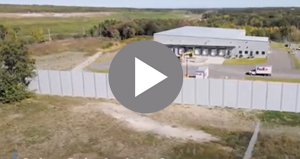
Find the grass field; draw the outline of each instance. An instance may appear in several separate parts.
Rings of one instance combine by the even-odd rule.
[[[114,52],[120,49],[126,45],[134,41],[143,40],[151,40],[153,37],[149,37],[143,36],[145,37],[137,37],[124,40],[120,41],[104,38],[95,38],[75,39],[71,39],[61,40],[31,45],[28,46],[33,55],[36,60],[36,64],[37,68],[42,69],[68,70],[83,62],[90,56],[98,52],[108,53]],[[100,58],[96,60],[97,63],[105,61],[105,57],[104,59],[102,55]],[[114,55],[113,56],[108,57],[112,59]]]
[[[175,13],[151,12],[122,12],[118,13],[114,13],[99,15],[92,17],[14,17],[16,18],[10,17],[0,17],[1,24],[10,27],[20,27],[21,30],[20,33],[21,36],[26,36],[30,35],[31,31],[36,28],[40,28],[44,29],[45,35],[48,34],[48,30],[49,28],[52,34],[63,34],[61,35],[70,34],[82,34],[84,29],[86,30],[98,24],[102,21],[106,19],[129,20],[129,19],[148,18],[152,19],[165,18],[182,18],[186,15],[183,14]]]
[[[299,114],[293,113],[244,111],[236,109],[210,108],[201,106],[173,105],[159,112],[150,114],[145,114],[144,116],[157,121],[163,124],[169,124],[175,127],[182,127],[198,129],[219,137],[220,141],[204,143],[167,137],[145,132],[139,132],[126,126],[126,123],[118,120],[109,115],[102,112],[103,108],[118,105],[117,101],[109,100],[75,98],[48,96],[38,96],[29,100],[9,105],[1,105],[0,110],[0,140],[2,144],[0,146],[0,158],[11,158],[13,151],[17,151],[20,158],[45,158],[49,159],[60,158],[87,158],[91,159],[102,158],[138,158],[151,159],[155,158],[178,159],[210,158],[217,159],[223,159],[242,158],[253,132],[254,127],[253,123],[257,120],[262,120],[263,124],[254,150],[253,159],[260,159],[268,158],[277,159],[281,159],[287,156],[290,158],[300,158],[298,145],[300,144],[299,137]]]
[[[249,65],[258,64],[262,64],[266,62],[268,60],[265,58],[261,58],[247,59],[244,58],[240,59],[227,59],[222,63],[225,65]]]
[[[129,12],[127,11],[136,12],[147,12],[151,11],[156,12],[183,12],[183,13],[188,9],[148,9],[128,8],[122,8],[102,7],[93,7],[73,6],[60,6],[54,5],[56,6],[50,5],[20,5],[4,4],[0,4],[0,12],[3,13],[26,13],[30,12],[41,13],[47,13],[51,12],[58,13],[75,13],[82,12],[80,13],[89,12],[106,12],[110,11],[117,12]],[[207,10],[205,9],[198,9],[198,10],[203,12]]]
[[[291,52],[292,50],[292,49],[285,47],[286,46],[282,43],[275,42],[271,42],[270,45],[270,47],[276,48]]]
[[[126,45],[132,42],[142,40],[153,40],[153,37],[137,37],[135,38],[128,39],[121,41],[120,41],[113,46],[115,47],[111,47],[104,50],[105,53],[93,62],[92,64],[85,68],[87,70],[93,72],[107,73],[109,72],[109,68],[105,69],[97,69],[92,67],[92,65],[101,63],[112,60],[119,50]]]
[[[263,78],[265,77],[249,77],[251,76],[243,78],[246,80],[250,80],[265,81],[276,82],[280,82],[295,83],[300,83],[300,79],[286,78],[277,78],[269,77],[271,78],[267,77]]]

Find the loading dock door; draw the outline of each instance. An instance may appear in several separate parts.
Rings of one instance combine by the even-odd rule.
[[[195,51],[195,55],[199,56],[200,54],[201,56],[201,50],[198,48],[196,48]]]
[[[222,56],[221,57],[225,56],[227,50],[225,49],[219,49],[218,52],[218,56]]]

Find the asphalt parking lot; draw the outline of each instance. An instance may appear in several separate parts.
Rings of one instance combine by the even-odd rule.
[[[288,54],[283,50],[277,49],[273,49],[272,47],[271,52],[271,54],[269,54],[268,61],[264,64],[268,65],[272,65],[273,66],[272,75],[273,77],[284,78],[300,78],[300,73],[299,71],[292,68],[292,63],[290,58]],[[224,78],[226,77],[234,79],[241,79],[245,77],[245,73],[251,69],[255,69],[256,65],[218,65],[208,64],[210,65],[206,65],[209,69],[209,73],[211,78]],[[195,75],[195,72],[197,68],[197,66],[189,66],[188,69],[189,75]],[[183,66],[183,69],[185,75],[186,73],[186,66]]]
[[[271,54],[269,54],[268,61],[264,64],[268,65],[272,65],[273,67],[273,72],[272,77],[285,78],[300,78],[300,71],[293,69],[291,60],[289,56],[284,50],[277,49],[273,48],[275,49],[271,49]],[[235,79],[241,79],[245,77],[245,73],[250,70],[255,68],[257,66],[255,65],[224,65],[212,64],[208,64],[209,69],[209,73],[211,78],[226,78],[224,77]],[[110,64],[112,60],[109,60],[104,62],[96,64],[92,64],[91,67],[94,69],[105,70],[109,69]],[[188,68],[189,75],[195,75],[195,72],[197,68],[197,66],[193,66],[189,65]],[[186,74],[186,65],[182,66],[184,74]]]

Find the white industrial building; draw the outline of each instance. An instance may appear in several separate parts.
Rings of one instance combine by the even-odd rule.
[[[195,56],[218,56],[230,58],[231,57],[266,57],[269,51],[269,37],[264,37],[246,36],[246,31],[243,29],[232,29],[218,28],[204,27],[187,26],[183,27],[160,32],[154,34],[154,41],[156,41],[166,45],[171,48],[176,55],[187,51],[195,48]]]

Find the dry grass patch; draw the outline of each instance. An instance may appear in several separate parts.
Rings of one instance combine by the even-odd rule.
[[[98,110],[90,108],[88,103],[98,104],[101,108],[101,103],[105,100],[98,100],[75,98],[69,98],[42,96],[37,96],[36,98],[12,105],[1,105],[0,118],[0,143],[0,156],[4,158],[8,158],[12,156],[13,151],[17,151],[20,158],[43,158],[52,159],[73,157],[75,159],[87,158],[91,159],[106,158],[141,158],[150,159],[163,157],[168,158],[178,157],[179,158],[192,159],[195,154],[200,157],[212,156],[215,158],[227,158],[230,153],[224,150],[216,153],[217,148],[213,148],[211,144],[203,144],[192,142],[182,142],[171,138],[167,138],[148,133],[136,132],[124,126],[124,122],[115,119],[105,114]]]
[[[93,55],[98,52],[104,52],[108,54],[112,52],[116,53],[117,50],[119,50],[126,45],[134,41],[142,40],[146,40],[153,39],[150,37],[136,37],[130,39],[119,41],[111,39],[105,38],[95,38],[75,39],[71,39],[55,41],[38,44],[30,45],[28,46],[33,55],[36,60],[36,64],[37,68],[42,69],[68,70],[69,70],[81,63],[85,61],[88,57]],[[111,59],[114,56],[110,56]]]
[[[109,158],[134,158],[155,159],[159,158],[172,159],[188,159],[201,158],[224,159],[241,159],[243,156],[254,129],[254,121],[259,119],[263,121],[263,126],[258,139],[254,152],[253,159],[264,159],[269,158],[280,159],[288,157],[291,158],[300,158],[299,149],[299,127],[297,125],[283,125],[278,120],[289,122],[291,119],[298,120],[298,114],[291,115],[287,114],[270,113],[229,109],[214,108],[179,105],[173,105],[159,112],[151,114],[144,114],[141,116],[146,116],[162,123],[170,124],[174,127],[179,127],[183,126],[202,130],[221,138],[222,140],[209,143],[201,143],[190,141],[178,140],[174,138],[168,138],[144,132],[138,132],[126,126],[128,123],[123,120],[117,120],[102,110],[109,109],[118,102],[112,100],[101,100],[77,98],[38,96],[36,98],[12,105],[1,105],[0,110],[0,152],[1,158],[8,158],[12,156],[12,152],[16,150],[19,158],[43,158],[52,159],[73,157],[75,159],[90,158],[88,159]]]
[[[36,60],[36,64],[37,68],[42,69],[68,70],[70,70],[79,64],[83,62],[89,57],[102,50],[114,46],[114,42],[109,39],[87,38],[85,39],[72,39],[56,41],[39,44],[30,45],[29,48],[33,54],[33,55]]]
[[[33,54],[35,56],[40,56],[58,54],[66,51],[81,52],[85,53],[85,55],[89,56],[94,54],[102,49],[105,49],[110,47],[114,45],[113,44],[112,40],[108,39],[90,38],[86,38],[84,39],[73,39],[61,40],[37,44],[30,45],[28,46],[30,50]]]
[[[88,58],[81,52],[73,52],[68,51],[57,54],[41,56],[35,56],[36,64],[35,64],[38,69],[42,69],[59,70],[70,70],[72,69],[79,64],[85,61]]]

